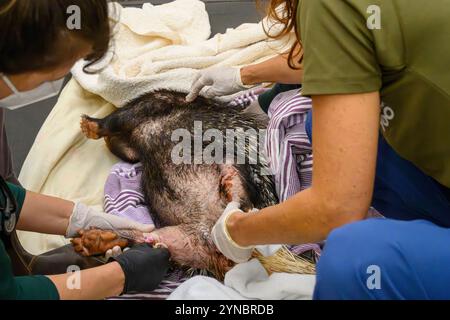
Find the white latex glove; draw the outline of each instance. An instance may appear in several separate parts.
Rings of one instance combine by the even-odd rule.
[[[240,68],[224,66],[225,67],[213,67],[199,71],[195,77],[189,93],[186,97],[186,102],[192,102],[197,98],[203,88],[204,88],[202,95],[207,98],[211,98],[227,96],[250,88],[254,86],[243,85],[241,77]]]
[[[84,229],[95,228],[107,230],[137,230],[143,232],[151,232],[156,227],[153,225],[146,225],[128,219],[97,211],[93,208],[77,201],[74,206],[72,214],[69,220],[69,224],[66,231],[66,237],[68,238],[77,236],[79,230]]]
[[[240,209],[240,204],[237,202],[230,202],[225,209],[222,215],[216,223],[213,228],[211,233],[213,241],[221,253],[229,259],[237,263],[247,262],[250,259],[254,246],[243,247],[234,242],[228,232],[226,224],[228,219],[231,214],[238,212],[243,213]]]

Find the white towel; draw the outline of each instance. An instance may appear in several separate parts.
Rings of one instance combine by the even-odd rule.
[[[83,88],[102,97],[116,106],[121,107],[128,101],[144,93],[161,88],[188,92],[197,70],[219,65],[240,66],[264,60],[289,49],[294,37],[285,37],[280,40],[269,40],[264,31],[263,24],[269,29],[269,21],[265,20],[260,23],[250,23],[244,24],[235,29],[229,29],[223,34],[219,34],[208,40],[210,33],[209,19],[203,2],[196,0],[177,0],[167,4],[156,6],[147,3],[141,8],[126,8],[116,5],[114,11],[120,18],[115,29],[115,36],[111,50],[115,53],[108,56],[112,63],[99,73],[92,75],[83,72],[84,60],[77,63],[72,71],[73,75]],[[271,32],[278,30],[278,26],[274,26]]]
[[[272,300],[290,300],[311,299],[315,284],[315,275],[279,273],[274,273],[269,276],[264,268],[257,259],[253,259],[248,262],[237,265],[225,274],[224,284],[212,278],[201,276],[197,276],[188,280],[181,285],[170,295],[168,299],[173,300],[238,300],[249,299]]]

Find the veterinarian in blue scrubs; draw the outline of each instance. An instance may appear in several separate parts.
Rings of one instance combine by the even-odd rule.
[[[110,36],[110,22],[108,18],[108,6],[106,0],[51,0],[45,1],[9,0],[0,2],[0,117],[1,121],[0,180],[0,237],[9,237],[16,228],[23,230],[62,235],[69,237],[77,236],[79,230],[89,228],[139,230],[145,232],[151,231],[148,226],[139,224],[129,220],[98,212],[82,203],[76,203],[27,191],[19,185],[12,171],[11,160],[5,134],[3,108],[14,109],[48,98],[57,94],[61,86],[61,80],[69,71],[74,63],[83,57],[93,62],[102,57],[107,50]],[[145,244],[136,246],[116,257],[114,262],[78,273],[80,288],[67,286],[70,277],[74,278],[73,273],[47,276],[14,276],[10,259],[5,249],[4,242],[0,239],[0,299],[99,299],[128,292],[152,290],[157,286],[167,271],[169,254],[166,249],[153,249]],[[68,29],[67,24],[67,8],[75,5],[80,9],[82,20],[81,29]]]
[[[314,295],[315,299],[450,299],[450,248],[450,72],[450,4],[448,0],[302,0],[286,2],[292,19],[287,28],[296,29],[303,48],[303,94],[313,97],[313,110],[308,119],[308,134],[313,143],[314,165],[312,186],[281,204],[261,210],[258,214],[244,213],[231,203],[212,231],[219,250],[238,263],[248,259],[255,245],[275,243],[307,243],[328,239],[317,267],[317,281]],[[370,204],[379,210],[387,219],[364,219]],[[203,81],[213,86],[220,83],[213,80]]]

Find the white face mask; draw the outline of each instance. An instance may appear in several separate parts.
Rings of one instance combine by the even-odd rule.
[[[27,91],[23,92],[19,92],[12,82],[11,82],[7,76],[0,74],[1,77],[6,84],[13,92],[13,94],[5,98],[0,100],[0,108],[5,108],[13,110],[56,96],[60,91],[64,81],[64,78],[54,81],[50,82],[46,82],[34,89]]]

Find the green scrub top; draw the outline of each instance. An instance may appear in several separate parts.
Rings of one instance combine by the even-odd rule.
[[[0,299],[44,300],[50,299],[55,300],[59,299],[59,295],[55,286],[51,280],[44,276],[28,276],[14,277],[10,259],[5,249],[3,242],[0,239]],[[22,208],[26,193],[25,189],[11,183],[7,183],[17,201],[19,213]],[[0,201],[4,203],[5,199],[0,195]]]
[[[297,14],[298,30],[304,50],[304,68],[303,91],[304,95],[348,94],[380,91],[382,102],[380,123],[382,133],[388,142],[399,155],[413,163],[425,173],[450,188],[450,6],[448,0],[300,0]]]

